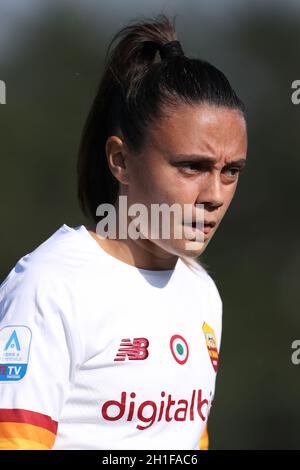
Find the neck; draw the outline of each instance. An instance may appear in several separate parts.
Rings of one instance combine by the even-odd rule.
[[[103,249],[112,256],[128,264],[142,269],[153,270],[169,270],[174,269],[178,259],[178,256],[167,252],[160,247],[149,240],[140,238],[136,240],[130,238],[122,239],[101,238],[96,232],[96,225],[94,225],[86,228],[101,247]]]

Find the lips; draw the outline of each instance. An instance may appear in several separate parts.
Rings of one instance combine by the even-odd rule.
[[[210,220],[211,221],[205,220],[204,219],[204,224],[200,224],[202,223],[199,221],[193,220],[190,222],[185,222],[184,225],[190,228],[193,232],[201,231],[205,234],[203,235],[209,235],[216,224],[216,221]],[[196,226],[196,224],[198,221],[199,227]]]
[[[216,225],[216,221],[207,221],[205,220],[203,225],[204,227],[208,227],[212,228]],[[193,222],[186,222],[185,225],[187,225],[193,228],[196,228],[196,221],[191,221]],[[202,225],[200,222],[200,227],[202,227]]]
[[[204,227],[206,226],[210,226],[212,229],[216,224],[216,222],[214,221],[204,221]],[[193,221],[192,224],[193,227],[196,227],[196,221]]]

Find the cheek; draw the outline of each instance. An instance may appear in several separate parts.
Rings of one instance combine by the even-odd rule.
[[[172,201],[175,198],[171,196],[179,192],[176,189],[176,181],[170,171],[167,171],[165,167],[161,165],[152,164],[149,168],[145,167],[141,173],[141,176],[138,185],[142,194],[144,199],[147,199],[148,202],[157,202],[155,203]]]
[[[146,204],[144,205],[148,206],[152,203],[160,200],[163,184],[156,174],[155,167],[148,167],[144,164],[145,165],[139,165],[132,170],[130,177],[130,183],[128,189],[128,200],[130,204],[137,203]]]
[[[233,185],[235,186],[231,186],[227,188],[226,189],[224,195],[224,201],[223,205],[221,209],[221,218],[223,218],[232,201],[233,198],[237,187],[237,184]]]
[[[225,199],[227,206],[230,204],[233,198],[237,188],[237,181],[235,184],[228,187],[228,191],[226,191],[225,195]]]
[[[178,174],[174,180],[174,191],[177,201],[183,203],[188,203],[192,204],[196,202],[197,198],[201,195],[201,191],[205,189],[207,183],[204,175],[200,175],[196,177],[187,177],[182,175],[178,173]]]

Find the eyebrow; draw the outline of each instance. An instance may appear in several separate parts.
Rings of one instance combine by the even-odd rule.
[[[179,160],[181,164],[180,158],[188,162],[201,163],[205,165],[210,166],[218,162],[216,161],[219,161],[212,157],[204,155],[192,154],[175,154],[177,155],[172,155],[177,159],[179,164]],[[228,161],[225,166],[229,166],[234,165],[239,168],[244,168],[246,164],[246,159],[244,158],[240,158],[240,159]]]

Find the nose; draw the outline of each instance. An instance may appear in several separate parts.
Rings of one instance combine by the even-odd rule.
[[[205,180],[201,180],[201,186],[199,189],[199,194],[197,199],[197,203],[202,204],[208,208],[216,209],[223,205],[224,201],[224,197],[222,189],[222,184],[219,172],[207,172]]]

